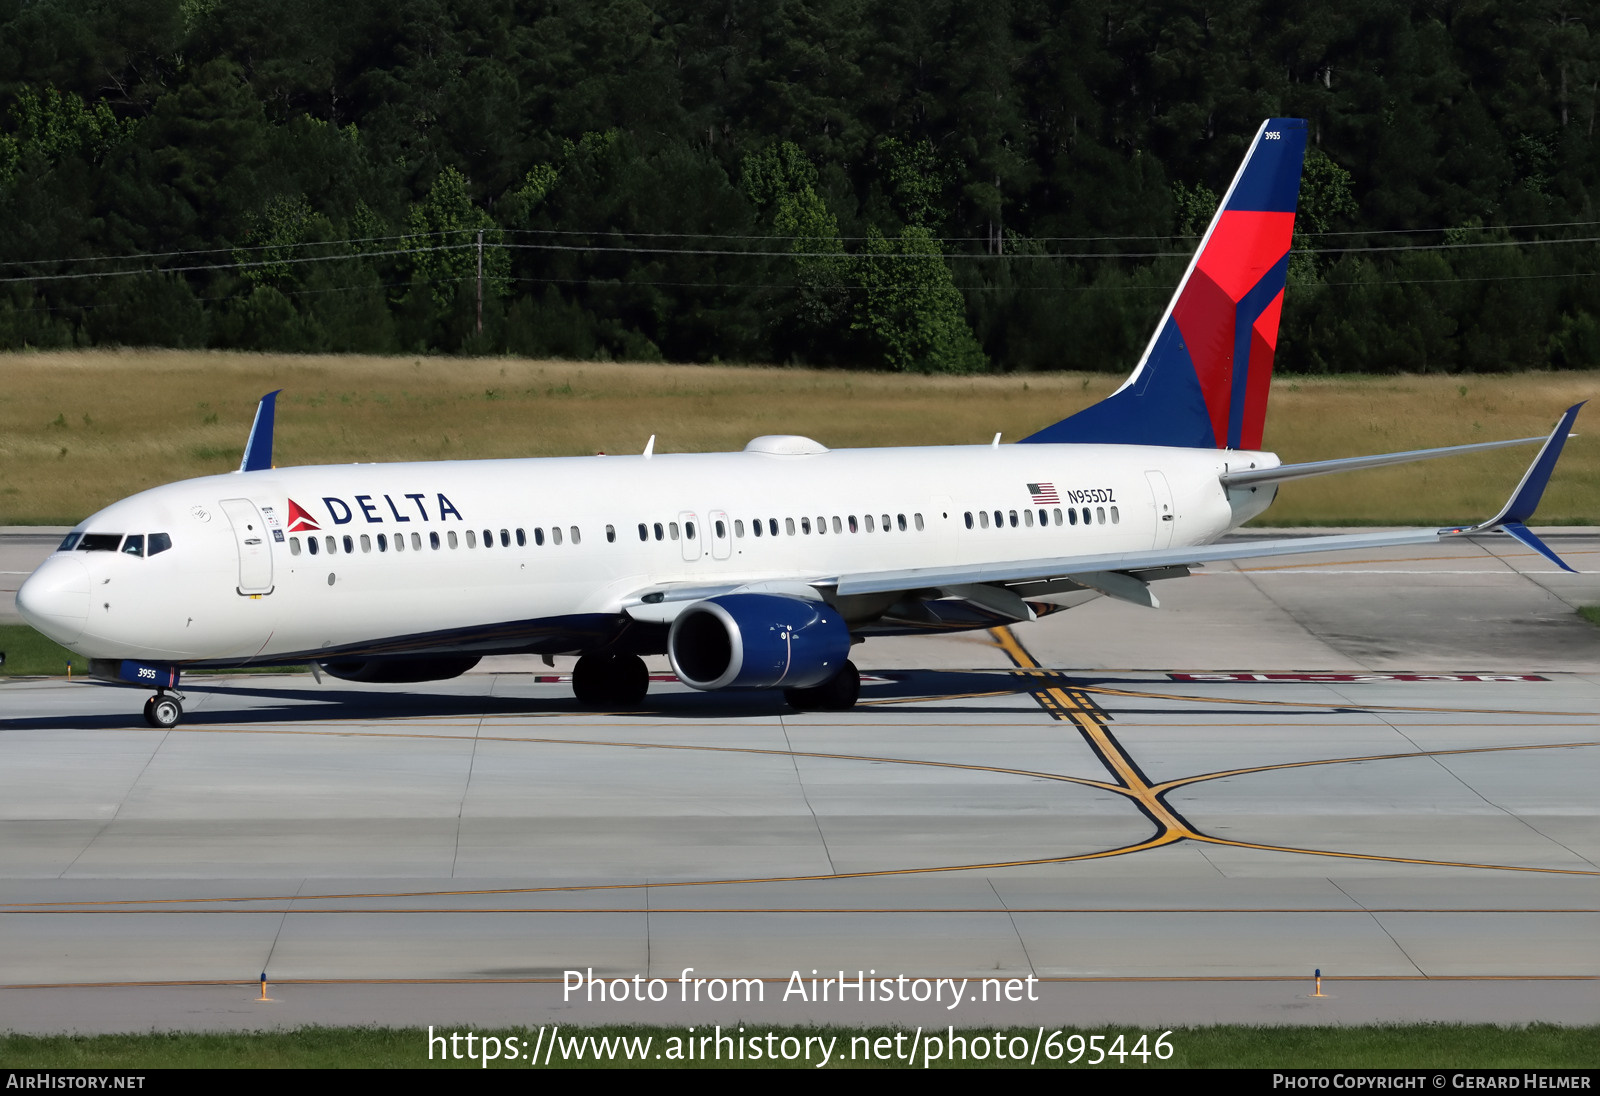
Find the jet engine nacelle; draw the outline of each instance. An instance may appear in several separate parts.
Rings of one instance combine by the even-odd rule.
[[[735,593],[702,600],[685,608],[673,621],[666,644],[673,669],[682,682],[702,691],[730,688],[807,688],[828,681],[846,664],[851,644],[849,629],[840,613],[824,602],[776,594]]]
[[[461,675],[474,667],[482,657],[477,655],[424,655],[383,658],[326,660],[318,663],[323,672],[340,679],[373,683],[409,683],[447,679]]]

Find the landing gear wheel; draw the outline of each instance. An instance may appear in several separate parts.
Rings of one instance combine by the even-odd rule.
[[[572,672],[571,681],[575,697],[580,703],[590,706],[600,706],[606,703],[610,667],[614,656],[606,654],[591,654],[580,657]]]
[[[649,673],[642,658],[629,654],[615,656],[610,668],[611,678],[610,682],[612,703],[625,707],[637,706],[644,700],[649,688]]]
[[[159,694],[148,699],[144,707],[144,718],[150,726],[160,729],[169,729],[177,725],[181,720],[183,713],[182,705],[176,697],[163,694]]]
[[[626,654],[593,654],[581,656],[573,671],[572,682],[575,697],[580,703],[590,706],[613,706],[630,707],[640,703],[648,692],[649,676],[643,660],[636,655]]]
[[[860,675],[853,663],[847,660],[837,674],[828,681],[813,687],[784,690],[785,700],[797,710],[842,711],[851,709],[857,702],[860,689]]]

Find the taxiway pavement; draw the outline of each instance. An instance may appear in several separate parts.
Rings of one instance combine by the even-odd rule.
[[[1600,536],[1569,530],[1551,542],[1583,574],[1562,574],[1503,536],[1417,549],[1226,566],[1158,586],[1158,612],[1102,601],[1008,631],[865,645],[863,703],[849,714],[791,713],[775,695],[707,696],[661,681],[639,712],[583,711],[559,675],[532,660],[495,660],[461,679],[404,688],[253,674],[189,679],[186,722],[170,732],[144,726],[135,690],[48,678],[0,683],[0,1031],[259,1028],[308,1023],[474,1025],[644,1021],[673,1024],[810,1022],[1054,1026],[1360,1022],[1394,1020],[1600,1023],[1600,632],[1573,612],[1600,599]],[[967,978],[962,1002],[811,1000],[815,977]],[[563,990],[567,970],[664,986],[664,1001],[598,1002]],[[760,979],[761,1002],[706,999],[732,978]],[[1038,1000],[994,1000],[1014,978]],[[253,1002],[264,969],[274,1002]],[[0,564],[23,549],[0,536]],[[1319,967],[1328,997],[1309,997]]]

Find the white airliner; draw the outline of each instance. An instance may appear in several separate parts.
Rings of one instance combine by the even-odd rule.
[[[637,705],[649,685],[641,655],[665,652],[681,681],[699,690],[782,688],[795,707],[849,708],[860,687],[849,649],[867,636],[960,630],[1028,620],[1102,595],[1154,607],[1150,584],[1212,560],[1432,542],[1447,536],[1501,528],[1565,567],[1526,527],[1579,408],[1566,411],[1501,514],[1476,525],[1213,545],[1217,538],[1265,510],[1282,480],[1542,440],[1536,438],[1286,466],[1259,449],[1306,136],[1304,121],[1274,118],[1263,124],[1135,371],[1113,396],[1014,445],[833,450],[804,437],[760,436],[739,453],[603,457],[272,468],[274,394],[263,399],[239,472],[164,485],[111,505],[80,524],[18,590],[18,610],[40,632],[89,658],[95,676],[153,688],[143,714],[156,727],[181,720],[181,670],[311,662],[320,672],[362,681],[413,682],[453,677],[492,653],[577,654],[573,690],[587,704]]]

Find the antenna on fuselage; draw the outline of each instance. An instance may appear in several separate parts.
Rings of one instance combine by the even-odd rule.
[[[653,449],[657,435],[651,435],[643,452],[643,455],[647,460],[653,456]]]
[[[1003,432],[997,432],[994,436],[992,443],[991,442],[992,447],[998,447],[1000,443],[1001,437]]]
[[[276,390],[261,397],[251,431],[242,458],[238,472],[265,470],[272,468],[272,451],[275,411],[275,398],[282,390]]]

